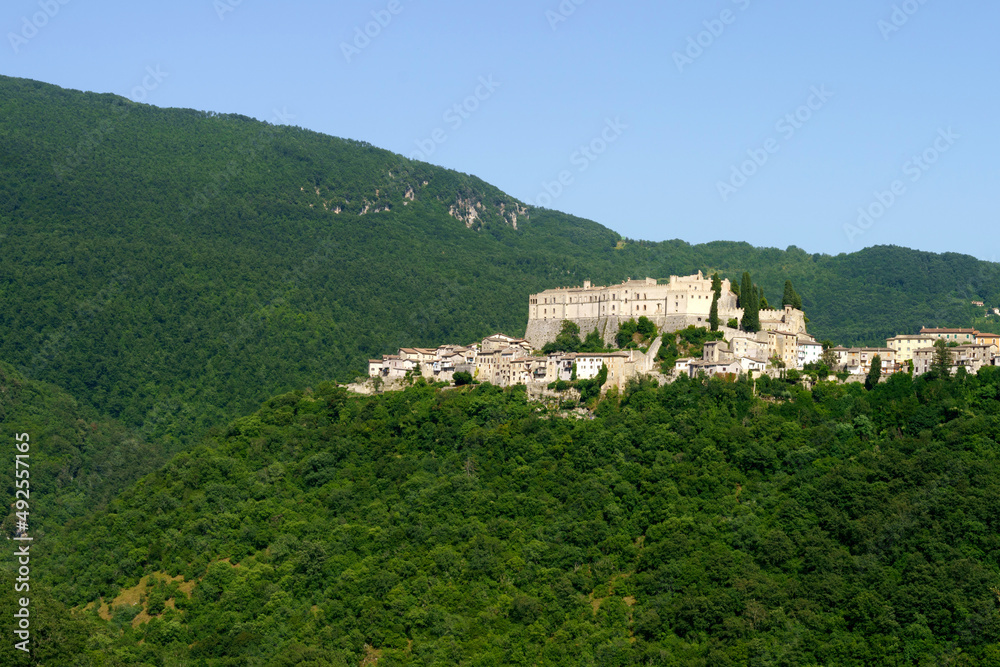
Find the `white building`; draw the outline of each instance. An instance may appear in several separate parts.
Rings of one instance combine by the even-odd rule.
[[[802,369],[806,364],[817,363],[821,360],[823,350],[822,344],[810,339],[799,337],[797,347],[797,368]]]

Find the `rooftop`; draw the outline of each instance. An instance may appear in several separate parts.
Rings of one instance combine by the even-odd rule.
[[[979,332],[971,328],[933,328],[923,327],[920,333],[946,333],[963,334],[978,335]]]

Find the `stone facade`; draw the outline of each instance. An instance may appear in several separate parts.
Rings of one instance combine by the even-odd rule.
[[[797,335],[806,333],[805,312],[786,305],[782,310],[770,309],[759,311],[760,331],[775,331]]]
[[[963,368],[969,373],[977,373],[983,366],[996,365],[997,349],[994,345],[978,344],[970,344],[947,348],[951,361],[949,372],[954,374],[959,368]],[[936,353],[936,348],[926,348],[917,351],[914,356],[914,373],[919,375],[927,372],[931,369]]]
[[[833,349],[837,357],[837,364],[838,368],[845,370],[853,375],[867,375],[870,371],[874,357],[879,356],[882,373],[886,375],[897,372],[900,368],[896,358],[896,351],[891,348],[876,348],[870,347],[848,348],[838,347]]]
[[[928,335],[899,335],[887,340],[887,347],[895,350],[897,362],[905,364],[908,361],[913,360],[915,352],[920,349],[932,347],[936,338]]]
[[[612,342],[621,322],[646,316],[663,331],[673,331],[692,325],[707,326],[713,297],[711,278],[699,274],[683,277],[671,276],[669,282],[660,285],[655,279],[629,280],[614,286],[594,286],[587,280],[582,287],[552,289],[529,296],[529,317],[525,338],[537,349],[556,338],[565,319],[579,325],[582,338],[596,328],[605,341]],[[723,280],[718,309],[720,323],[724,324],[731,318],[742,319],[742,310],[736,307],[737,300],[728,280]]]
[[[935,340],[942,339],[947,342],[970,343],[976,343],[976,339],[979,332],[974,329],[956,328],[931,328],[923,327],[919,335],[933,337]]]

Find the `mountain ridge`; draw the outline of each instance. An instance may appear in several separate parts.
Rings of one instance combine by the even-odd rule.
[[[617,283],[626,278],[719,271],[734,280],[748,269],[774,301],[788,278],[802,295],[813,333],[842,343],[873,342],[930,324],[966,325],[975,321],[972,299],[1000,306],[1000,266],[953,254],[941,255],[885,246],[834,256],[721,241],[694,246],[678,239],[658,242],[630,240],[594,222],[548,209],[528,207],[478,178],[411,160],[361,142],[227,114],[152,107],[109,94],[79,93],[32,81],[2,77],[0,81],[0,227],[5,249],[0,268],[0,355],[31,377],[53,383],[130,427],[140,427],[163,401],[182,406],[190,421],[182,431],[193,434],[248,410],[268,396],[331,379],[348,380],[365,372],[365,360],[406,346],[467,343],[500,330],[519,335],[525,328],[528,295],[555,286]]]

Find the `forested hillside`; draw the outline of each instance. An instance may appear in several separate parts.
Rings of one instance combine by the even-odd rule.
[[[348,380],[365,371],[365,360],[403,346],[466,343],[499,330],[518,335],[525,329],[528,294],[550,287],[706,270],[736,279],[747,269],[775,303],[787,278],[795,282],[817,336],[843,343],[871,342],[927,324],[966,325],[976,313],[968,304],[973,297],[1000,306],[1000,268],[965,256],[939,255],[885,247],[835,257],[724,242],[693,246],[681,241],[651,242],[625,240],[597,223],[523,205],[475,177],[415,162],[363,143],[224,114],[150,107],[112,95],[76,92],[26,80],[0,77],[0,357],[31,378],[50,382],[132,429],[151,425],[188,443],[193,434],[247,411],[270,395],[328,380]],[[675,219],[664,201],[663,235],[685,237],[689,222]]]
[[[121,424],[101,416],[91,407],[80,403],[60,389],[42,382],[26,379],[7,365],[0,362],[0,426],[9,442],[14,442],[14,433],[27,433],[43,446],[33,449],[31,456],[31,487],[36,497],[32,505],[35,513],[30,525],[42,535],[74,518],[93,511],[139,478],[166,461],[171,439],[167,435],[155,443],[148,438],[151,427],[146,431],[125,428]],[[0,486],[14,496],[14,467],[0,465]],[[14,534],[14,518],[12,514],[2,518],[3,535]],[[160,405],[159,418],[171,419],[174,414]]]
[[[873,390],[822,382],[812,392],[778,381],[683,380],[660,388],[635,384],[600,403],[592,420],[560,416],[526,402],[523,390],[482,387],[445,391],[422,387],[372,398],[351,398],[329,385],[278,396],[136,484],[100,512],[72,522],[65,533],[37,545],[41,584],[64,605],[81,609],[75,620],[53,613],[43,627],[69,643],[47,645],[50,657],[73,646],[75,664],[152,665],[380,665],[992,665],[1000,663],[1000,369],[986,368],[978,376],[950,378],[895,376]]]

